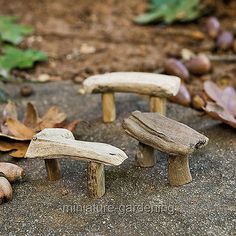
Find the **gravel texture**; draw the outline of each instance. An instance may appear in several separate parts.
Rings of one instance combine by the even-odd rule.
[[[106,192],[105,196],[97,200],[90,199],[87,195],[86,178],[86,163],[81,161],[65,160],[61,161],[63,177],[60,181],[52,182],[47,181],[45,167],[43,161],[5,159],[17,163],[25,169],[26,175],[23,181],[13,184],[14,194],[13,201],[0,206],[0,235],[168,235],[188,235],[231,236],[236,235],[236,201],[235,188],[236,166],[236,146],[235,131],[226,126],[214,121],[191,109],[168,103],[167,117],[175,119],[192,127],[206,135],[210,140],[207,146],[194,154],[190,160],[190,165],[193,181],[185,186],[174,188],[169,186],[167,178],[167,160],[166,155],[156,152],[157,163],[155,167],[143,169],[134,166],[134,157],[137,145],[137,141],[126,135],[122,129],[121,124],[123,118],[128,116],[130,112],[135,110],[148,111],[147,98],[135,95],[117,94],[117,121],[111,124],[103,124],[101,120],[101,103],[99,95],[86,95],[82,96],[77,93],[79,86],[68,82],[52,83],[32,85],[35,91],[34,95],[27,98],[22,98],[19,93],[20,89],[17,84],[6,84],[6,89],[17,102],[21,116],[27,101],[33,102],[39,109],[41,113],[51,105],[57,105],[67,112],[69,120],[80,118],[81,122],[75,133],[76,138],[80,140],[107,142],[120,148],[126,152],[129,157],[120,167],[106,167]]]

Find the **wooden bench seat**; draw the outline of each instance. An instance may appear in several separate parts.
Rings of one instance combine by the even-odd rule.
[[[112,165],[116,166],[121,164],[127,157],[125,153],[120,149],[108,144],[91,142],[79,141],[75,140],[73,134],[69,130],[56,128],[52,128],[50,129],[45,129],[39,133],[34,136],[26,153],[25,158],[34,159],[45,159],[46,167],[48,175],[49,180],[56,180],[61,177],[59,164],[58,159],[71,159],[88,161],[88,187],[91,195],[95,197],[101,197],[105,192],[105,188],[104,165]]]
[[[91,76],[84,81],[82,89],[80,91],[82,94],[87,93],[102,93],[103,117],[103,122],[111,122],[115,120],[116,112],[115,105],[114,92],[137,93],[137,94],[148,95],[150,98],[150,110],[153,112],[159,112],[165,115],[166,103],[166,98],[171,96],[175,96],[178,92],[180,87],[180,81],[179,77],[160,74],[139,72],[112,72],[114,73],[109,73]]]
[[[153,148],[169,154],[169,168],[168,168],[170,184],[176,186],[185,184],[191,181],[192,179],[189,169],[188,156],[196,150],[205,146],[208,142],[208,138],[189,127],[181,123],[168,118],[157,113],[142,113],[138,111],[134,111],[130,117],[124,120],[123,127],[128,134],[139,141],[139,150],[136,156],[137,162],[143,166],[148,165],[154,157],[153,156]]]

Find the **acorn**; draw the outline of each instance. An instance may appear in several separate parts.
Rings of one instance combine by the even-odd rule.
[[[223,32],[218,36],[216,44],[217,48],[221,50],[226,50],[231,49],[233,45],[234,37],[232,33],[228,31],[225,31]]]
[[[189,106],[191,102],[191,98],[190,94],[188,90],[184,84],[181,84],[180,87],[178,94],[175,96],[170,97],[169,100],[178,104],[185,106]]]
[[[33,89],[30,85],[24,85],[20,88],[20,92],[21,96],[26,97],[27,97],[33,94],[34,90]]]
[[[10,182],[5,178],[3,173],[0,172],[0,204],[3,204],[1,203],[6,202],[12,200],[12,196],[13,192]]]
[[[193,58],[192,58],[188,61],[185,64],[188,70],[193,74],[198,75],[202,75],[208,73],[211,69],[211,63],[209,59],[206,55],[202,54],[201,54],[197,56]]]
[[[166,73],[170,75],[174,75],[179,77],[184,80],[187,81],[189,80],[189,72],[188,70],[182,62],[176,59],[173,59],[173,58],[165,61],[164,65],[164,69]]]
[[[6,177],[10,182],[14,182],[18,180],[21,180],[23,178],[24,174],[24,170],[20,167],[16,165],[11,163],[1,162],[0,163],[0,172],[4,173],[4,174]]]
[[[194,95],[192,99],[192,104],[193,108],[197,109],[198,110],[202,110],[203,107],[205,107],[206,103],[204,99],[201,95],[197,94],[198,95]]]
[[[208,19],[206,25],[206,29],[209,36],[214,39],[217,38],[218,34],[219,36],[221,25],[220,27],[220,23],[216,17],[211,17],[209,18]]]

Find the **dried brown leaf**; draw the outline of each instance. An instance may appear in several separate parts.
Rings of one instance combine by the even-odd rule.
[[[41,119],[41,120],[38,124],[38,130],[43,130],[45,128],[52,128],[57,127],[65,121],[67,117],[65,113],[60,111],[57,107],[54,106],[50,108],[49,109]]]
[[[74,131],[77,126],[80,122],[80,121],[81,120],[77,119],[68,124],[63,127],[64,128],[70,130],[71,132]]]
[[[17,120],[17,112],[15,103],[11,101],[8,101],[8,103],[5,107],[3,111],[3,118],[4,122],[7,118],[11,118]]]
[[[233,127],[234,128],[236,128],[236,120],[232,114],[228,111],[224,109],[224,108],[217,104],[212,102],[207,102],[207,104],[205,108],[203,108],[207,113],[210,116],[215,119],[220,120],[229,125]]]
[[[223,106],[226,108],[227,108],[228,111],[234,115],[232,116],[236,116],[236,94],[235,89],[231,87],[228,87],[224,89],[221,99],[222,99]]]
[[[2,141],[1,139],[0,144],[0,151],[5,152],[7,152],[12,151],[8,154],[14,157],[20,158],[24,157],[28,148],[29,144],[29,142],[12,142]]]
[[[206,81],[204,84],[204,89],[207,94],[212,100],[216,102],[221,100],[221,97],[223,92],[214,82],[210,81]]]
[[[25,141],[25,138],[13,137],[15,136],[5,134],[0,132],[0,140],[6,140],[13,141],[11,140],[15,141],[13,140],[18,141]]]
[[[36,109],[32,103],[28,103],[27,106],[25,114],[23,124],[24,122],[24,125],[33,129],[37,126],[38,118],[38,113]]]
[[[7,126],[9,130],[15,137],[22,138],[24,140],[31,140],[35,133],[31,128],[29,128],[19,121],[17,120],[11,119],[13,118],[8,118],[6,122]]]

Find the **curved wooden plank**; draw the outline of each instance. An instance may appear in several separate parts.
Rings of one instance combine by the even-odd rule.
[[[34,136],[33,140],[32,140],[25,156],[25,158],[29,158],[34,159],[34,158],[45,159],[63,159],[61,158],[80,160],[91,161],[101,163],[108,165],[120,165],[124,160],[128,158],[126,154],[120,149],[108,144],[91,142],[79,141],[71,139],[68,132],[63,129],[45,129],[40,133]],[[63,135],[59,136],[59,135],[62,130]]]
[[[143,143],[159,150],[166,153],[173,155],[187,155],[204,146],[208,143],[208,138],[189,127],[181,123],[168,118],[157,113],[142,113],[138,111],[134,111],[130,117],[124,120],[123,125],[124,128],[127,133],[139,141]]]
[[[83,83],[83,88],[79,91],[82,93],[93,93],[116,92],[120,92],[135,93],[153,96],[164,97],[174,96],[178,93],[180,86],[180,81],[179,77],[160,74],[151,73],[135,72],[112,72],[114,73],[109,73],[92,76],[86,79]]]

